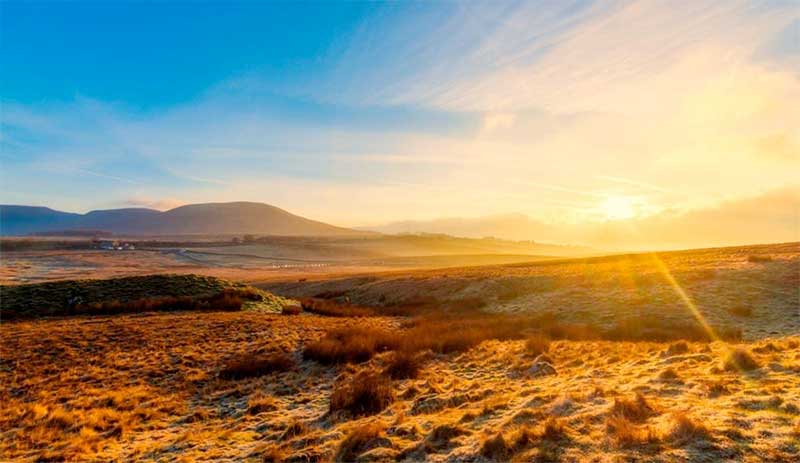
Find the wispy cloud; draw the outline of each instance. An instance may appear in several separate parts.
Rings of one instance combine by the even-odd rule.
[[[597,221],[596,210],[610,196],[621,195],[649,203],[641,208],[652,216],[667,210],[699,210],[761,194],[765,189],[795,181],[800,113],[800,75],[787,38],[800,17],[797,2],[701,1],[676,6],[670,1],[556,2],[456,2],[388,3],[353,34],[332,45],[321,61],[331,66],[299,87],[275,96],[270,79],[261,79],[256,71],[218,84],[194,100],[147,112],[89,98],[25,106],[7,102],[0,114],[6,188],[14,197],[93,206],[99,184],[116,203],[135,196],[179,198],[183,201],[250,200],[270,202],[300,213],[344,225],[399,219],[525,213],[535,219],[556,223]],[[66,166],[73,170],[52,175],[48,166]]]

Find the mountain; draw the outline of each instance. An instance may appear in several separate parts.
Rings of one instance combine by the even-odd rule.
[[[5,236],[71,230],[102,230],[121,234],[166,235],[203,234],[250,234],[296,236],[336,236],[363,235],[368,233],[339,227],[304,218],[267,204],[250,202],[230,202],[186,205],[163,212],[144,208],[133,208],[91,211],[85,214],[66,213],[43,207],[0,205],[0,233]]]
[[[44,231],[55,231],[73,228],[79,221],[82,216],[80,214],[61,212],[45,207],[20,206],[12,205],[0,205],[0,234],[5,235],[18,235]]]

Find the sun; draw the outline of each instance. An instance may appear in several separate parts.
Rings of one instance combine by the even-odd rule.
[[[633,201],[630,198],[622,196],[610,196],[602,203],[601,208],[607,219],[612,220],[618,220],[633,218],[636,214]]]

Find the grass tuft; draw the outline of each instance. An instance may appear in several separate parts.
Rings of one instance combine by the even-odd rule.
[[[726,357],[723,363],[723,367],[725,371],[735,372],[740,371],[751,371],[760,368],[760,365],[748,350],[741,348],[736,348],[738,349],[731,350]]]
[[[549,338],[541,334],[531,336],[527,338],[525,345],[525,349],[526,353],[534,357],[544,353],[548,352],[550,347],[550,342]]]
[[[507,461],[512,451],[512,450],[502,434],[499,433],[494,436],[484,441],[481,446],[480,453],[482,456],[490,460],[499,461]]]
[[[648,418],[660,414],[646,399],[643,395],[637,393],[633,399],[623,399],[617,398],[610,410],[609,415],[614,416],[614,415],[621,416],[630,421],[638,423],[646,421]]]
[[[365,416],[377,414],[384,410],[387,406],[393,402],[395,397],[390,380],[379,374],[372,372],[362,372],[336,384],[330,399],[329,412],[333,413],[341,411],[347,412],[353,416]]]
[[[384,439],[386,424],[380,421],[373,421],[354,428],[339,445],[335,458],[337,462],[354,462],[360,454],[372,448],[386,444],[387,439]]]
[[[393,379],[412,379],[418,377],[421,366],[421,362],[418,356],[413,353],[406,351],[396,351],[383,372]]]
[[[287,354],[283,353],[268,354],[270,355],[256,354],[247,354],[239,356],[229,361],[219,373],[220,378],[230,380],[236,380],[261,376],[277,372],[284,372],[295,368],[296,364],[293,358]]]
[[[671,441],[679,445],[685,445],[693,443],[697,441],[708,441],[712,440],[711,434],[708,428],[692,419],[684,413],[677,413],[673,415],[674,424],[666,437]]]

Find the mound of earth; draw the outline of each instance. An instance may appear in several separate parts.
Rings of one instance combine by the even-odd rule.
[[[91,280],[72,280],[0,287],[0,318],[5,319],[60,315],[67,315],[71,307],[116,303],[126,304],[133,301],[152,300],[164,300],[168,298],[208,298],[224,294],[244,296],[245,302],[242,309],[278,312],[288,300],[245,284],[208,276],[190,274],[188,275],[153,275]]]

